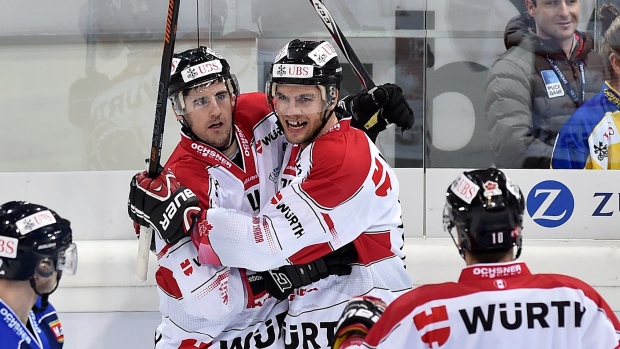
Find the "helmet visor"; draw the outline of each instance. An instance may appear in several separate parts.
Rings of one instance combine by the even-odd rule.
[[[60,252],[57,258],[57,270],[62,272],[66,275],[74,275],[77,270],[78,258],[77,247],[75,243],[71,243],[68,248]]]
[[[35,268],[35,274],[42,278],[49,278],[53,276],[55,271],[57,271],[66,275],[74,275],[77,269],[77,246],[72,242],[68,247],[62,250],[54,257],[47,256],[40,258],[40,259]]]
[[[219,78],[217,79],[211,80],[185,90],[179,92],[173,96],[171,96],[172,107],[178,115],[185,115],[207,107],[220,106],[224,103],[231,104],[231,95],[233,91],[230,89],[225,78]]]
[[[325,86],[315,85],[300,85],[278,84],[273,84],[272,88],[269,92],[269,100],[275,112],[279,115],[305,115],[321,113],[328,109],[334,103],[335,99]],[[330,92],[333,89],[329,88]]]

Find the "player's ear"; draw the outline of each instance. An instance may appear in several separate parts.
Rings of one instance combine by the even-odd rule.
[[[331,101],[333,101],[329,107],[328,108],[329,111],[333,110],[337,105],[338,104],[339,96],[339,91],[337,88],[332,91],[331,90],[332,97]]]

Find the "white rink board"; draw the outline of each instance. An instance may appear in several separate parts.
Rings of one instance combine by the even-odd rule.
[[[421,168],[416,169],[406,168],[394,168],[399,181],[400,189],[400,197],[402,213],[402,218],[405,231],[405,237],[423,237],[424,231],[424,219],[423,215],[424,209],[424,170]]]
[[[127,212],[127,203],[130,181],[133,175],[141,170],[133,171],[86,171],[64,172],[0,172],[0,203],[15,200],[24,200],[50,207],[62,217],[70,220],[75,240],[135,240],[132,224]]]
[[[534,170],[513,169],[504,171],[521,189],[526,199],[526,211],[524,215],[524,238],[531,239],[620,239],[620,184],[618,171],[551,170]],[[427,169],[426,182],[426,237],[447,237],[447,233],[443,231],[442,217],[446,190],[464,169]]]
[[[541,170],[505,170],[509,177],[519,185],[529,204],[524,217],[526,238],[579,239],[620,239],[620,233],[617,228],[620,224],[620,183],[617,179],[618,173],[613,171]],[[76,240],[134,240],[134,235],[130,220],[127,215],[126,204],[130,178],[140,170],[128,171],[30,172],[16,172],[0,173],[0,201],[27,200],[52,207],[62,216],[71,220]],[[400,185],[400,196],[406,237],[437,237],[442,238],[447,236],[443,230],[442,219],[445,191],[451,183],[464,169],[426,169],[426,176],[423,169],[395,169]],[[547,213],[540,208],[548,205]],[[553,201],[551,195],[557,195]]]

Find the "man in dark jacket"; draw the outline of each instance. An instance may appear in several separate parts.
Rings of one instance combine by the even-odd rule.
[[[496,166],[502,168],[550,168],[550,160],[556,136],[563,124],[582,103],[599,92],[604,80],[602,60],[594,48],[593,39],[576,30],[579,17],[580,2],[572,0],[548,1],[526,0],[527,12],[510,20],[506,28],[504,40],[507,50],[492,66],[487,82],[485,108],[487,127],[490,133],[490,142]]]

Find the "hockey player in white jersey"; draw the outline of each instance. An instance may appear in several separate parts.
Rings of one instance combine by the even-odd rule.
[[[281,319],[288,306],[265,293],[265,285],[274,284],[270,273],[256,274],[248,270],[200,263],[195,248],[184,235],[190,225],[192,214],[211,207],[224,207],[254,214],[274,195],[285,146],[281,128],[277,128],[275,115],[269,113],[264,93],[241,94],[226,59],[204,46],[174,55],[170,88],[170,97],[177,117],[182,124],[181,141],[166,164],[166,169],[157,181],[151,181],[144,172],[136,175],[131,186],[129,214],[136,223],[152,225],[150,217],[168,214],[165,225],[176,226],[185,219],[183,229],[175,232],[156,223],[156,251],[160,267],[156,274],[160,295],[162,322],[156,334],[157,348],[177,348],[210,346],[214,345],[222,348],[245,347],[265,347],[276,348],[284,343],[279,337]],[[349,246],[328,255],[280,270],[292,283],[287,290],[306,285],[331,274],[338,275],[351,273],[349,263],[357,258],[356,250]],[[362,93],[349,98],[347,107],[356,109],[361,123],[379,110],[386,110],[385,116],[402,127],[410,127],[413,115],[394,85],[386,84],[382,96]],[[178,210],[164,212],[168,207],[167,200],[174,201]],[[385,100],[379,105],[372,102],[383,96]],[[185,187],[192,190],[186,196]]]
[[[72,232],[69,221],[60,217],[57,213],[43,206],[23,201],[11,201],[0,205],[0,349],[61,349],[64,345],[64,335],[62,326],[54,307],[48,301],[48,297],[57,289],[62,275],[73,275],[77,268],[77,248],[72,239]]]
[[[166,164],[155,196],[139,189],[139,183],[145,180],[146,173],[135,175],[131,188],[130,198],[143,201],[150,197],[154,206],[169,198],[176,198],[176,203],[185,207],[196,205],[196,209],[179,209],[176,217],[164,203],[158,215],[170,214],[172,222],[183,221],[186,230],[194,212],[214,206],[230,208],[250,213],[257,213],[260,206],[276,192],[277,171],[281,162],[284,140],[267,106],[264,94],[258,93],[239,94],[239,88],[226,60],[216,52],[206,47],[199,47],[174,55],[170,86],[170,96],[175,113],[181,124],[181,140]],[[167,235],[164,227],[156,224],[155,250],[159,265],[156,275],[160,299],[162,322],[156,332],[156,349],[205,348],[212,345],[221,348],[249,347],[283,347],[279,338],[281,320],[289,305],[268,295],[262,277],[248,270],[222,266],[200,265],[196,249],[186,234]],[[306,265],[297,265],[295,271],[322,263],[327,269],[326,274],[351,272],[346,264],[356,258],[355,251],[350,249],[348,256],[340,252]],[[194,191],[187,196],[176,180]],[[137,213],[130,204],[129,213],[137,221]],[[271,140],[263,144],[253,145],[265,139]],[[259,181],[259,177],[270,180]]]
[[[378,299],[366,297],[357,297],[351,300],[342,315],[333,349],[373,348],[406,349],[441,348],[446,349],[512,348],[581,349],[620,349],[620,323],[606,301],[587,283],[569,276],[554,274],[532,274],[525,263],[515,261],[521,252],[522,240],[521,231],[525,200],[518,186],[496,168],[464,172],[448,187],[444,212],[444,228],[452,235],[452,229],[456,229],[458,251],[467,263],[457,282],[421,286],[405,294],[387,306]]]
[[[256,213],[249,214],[221,207],[205,209],[197,206],[185,205],[186,210],[201,210],[193,226],[185,226],[198,250],[199,263],[213,267],[228,266],[258,270],[267,270],[287,265],[308,263],[343,247],[354,245],[359,257],[353,266],[350,275],[340,276],[333,275],[291,292],[291,277],[282,273],[283,268],[268,274],[282,287],[271,287],[270,293],[289,300],[289,309],[284,322],[284,344],[287,348],[318,347],[326,348],[335,331],[336,322],[347,300],[358,294],[374,295],[389,301],[410,288],[412,283],[405,269],[403,247],[403,230],[398,194],[399,186],[396,176],[369,138],[362,132],[350,126],[351,118],[341,118],[343,111],[336,104],[343,72],[334,49],[328,42],[292,40],[279,54],[272,66],[268,89],[269,100],[276,113],[287,140],[293,145],[287,147],[284,161],[280,169],[280,183],[286,184]],[[136,200],[135,209],[151,217],[159,217],[153,209]],[[170,221],[167,227],[159,227],[165,236],[181,230],[179,222]],[[322,270],[309,270],[310,275],[299,276],[315,282]],[[151,190],[157,186],[145,179],[140,186]]]

